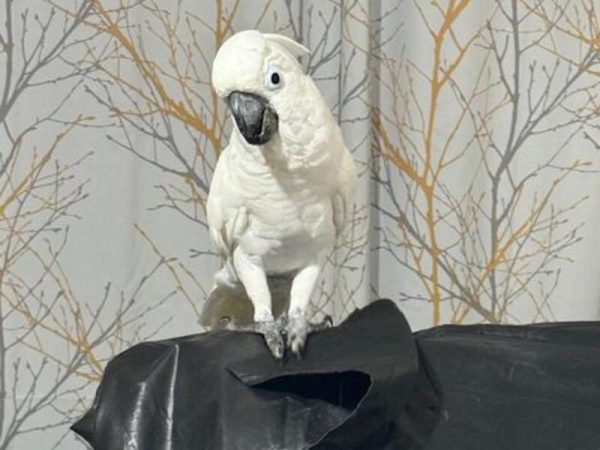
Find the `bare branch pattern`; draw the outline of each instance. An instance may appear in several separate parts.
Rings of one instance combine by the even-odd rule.
[[[419,280],[420,290],[400,293],[402,301],[431,303],[432,323],[473,321],[508,322],[553,319],[552,298],[559,281],[562,261],[569,261],[569,249],[581,240],[580,231],[582,224],[567,220],[587,197],[585,192],[560,203],[555,200],[564,184],[582,173],[595,171],[590,152],[577,152],[574,144],[595,127],[594,94],[599,82],[588,75],[598,67],[598,48],[593,39],[578,38],[580,43],[567,42],[570,54],[577,47],[579,57],[566,63],[556,35],[569,14],[588,14],[579,2],[571,2],[567,9],[557,2],[552,6],[516,1],[490,4],[488,18],[472,28],[466,24],[473,3],[463,0],[426,10],[419,1],[412,3],[429,38],[429,64],[414,59],[409,50],[397,58],[382,50],[380,82],[394,103],[381,105],[374,113],[373,124],[377,138],[376,154],[384,162],[374,175],[386,198],[376,206],[382,218],[380,250]],[[580,30],[584,36],[588,32],[584,25]],[[541,145],[551,135],[552,141]]]

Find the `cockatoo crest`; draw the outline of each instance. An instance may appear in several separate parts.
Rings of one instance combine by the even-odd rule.
[[[299,58],[306,55],[310,55],[310,50],[293,40],[283,35],[267,33],[263,33],[263,36],[266,41],[280,46],[287,51],[295,58]]]

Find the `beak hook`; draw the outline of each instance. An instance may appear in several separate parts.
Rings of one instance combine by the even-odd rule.
[[[244,139],[250,144],[255,145],[260,145],[264,144],[270,140],[278,129],[278,116],[269,103],[264,97],[251,93],[235,91],[228,96],[228,103],[237,126]]]

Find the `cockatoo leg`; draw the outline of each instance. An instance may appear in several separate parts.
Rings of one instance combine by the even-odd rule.
[[[280,322],[275,321],[272,311],[271,297],[264,268],[260,259],[246,254],[239,246],[233,253],[234,264],[237,274],[245,289],[254,307],[254,324],[246,328],[263,334],[267,345],[273,355],[277,358],[282,358],[285,350],[285,344],[282,335]]]
[[[306,267],[300,270],[293,280],[290,295],[290,304],[286,326],[287,346],[294,353],[299,356],[305,345],[308,335],[313,332],[329,327],[331,324],[331,320],[328,316],[320,323],[310,323],[306,317],[307,308],[313,291],[322,268],[322,264],[314,264]]]

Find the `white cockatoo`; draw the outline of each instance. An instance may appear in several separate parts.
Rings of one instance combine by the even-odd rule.
[[[215,276],[215,285],[203,309],[201,322],[210,329],[224,323],[262,333],[273,355],[280,358],[288,348],[298,355],[303,348],[308,334],[323,324],[311,324],[307,318],[307,307],[325,261],[350,214],[357,175],[352,155],[344,145],[341,132],[324,99],[309,76],[304,73],[297,57],[310,53],[304,46],[284,36],[249,30],[236,33],[220,47],[213,63],[212,82],[215,92],[227,102],[235,122],[228,146],[222,151],[213,176],[207,204],[207,215],[211,238],[223,259],[223,266]]]

